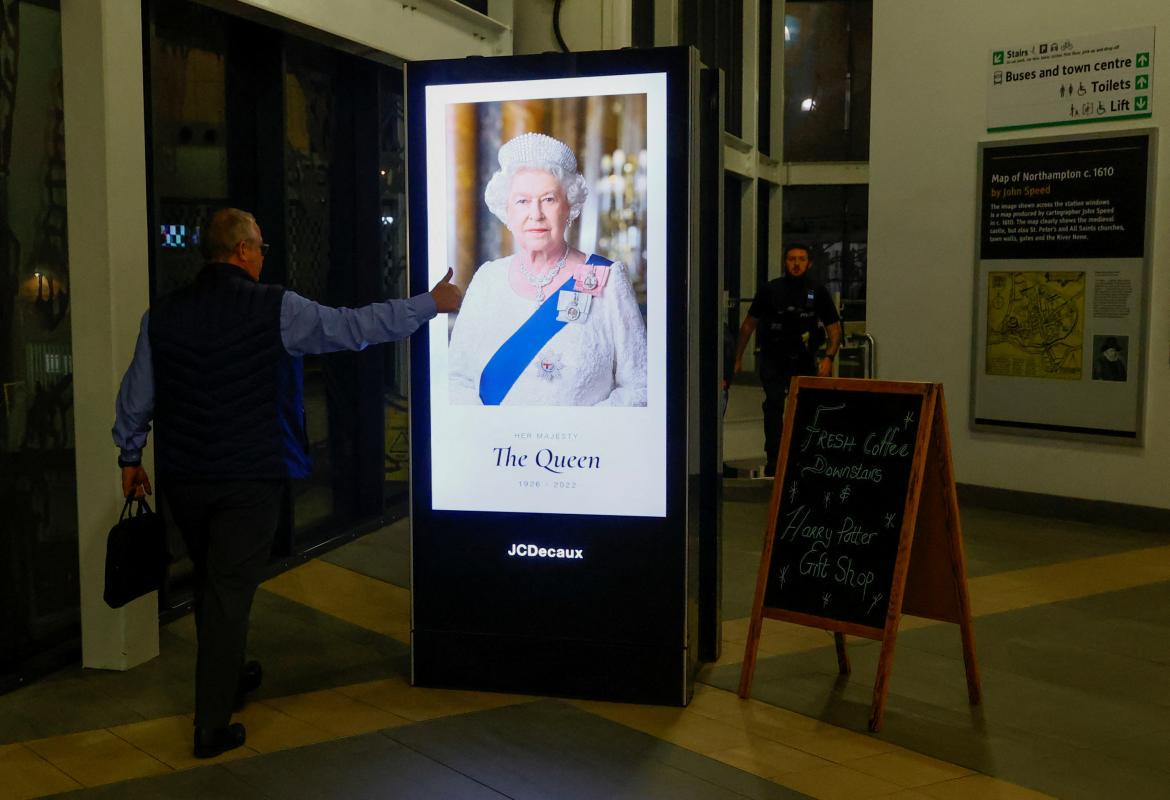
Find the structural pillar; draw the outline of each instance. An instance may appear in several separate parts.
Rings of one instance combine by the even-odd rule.
[[[117,452],[111,438],[115,399],[122,373],[130,362],[141,317],[149,302],[148,246],[141,4],[125,0],[61,0],[68,220],[72,306],[80,593],[83,667],[125,670],[159,655],[157,596],[153,592],[115,611],[103,602],[106,536],[122,508]],[[148,449],[145,464],[153,472]]]

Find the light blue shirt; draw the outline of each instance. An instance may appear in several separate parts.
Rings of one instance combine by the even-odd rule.
[[[429,292],[406,299],[393,299],[367,305],[356,309],[325,306],[287,290],[283,294],[280,318],[282,344],[286,351],[294,357],[347,350],[360,351],[372,345],[405,339],[437,313],[435,302]],[[122,380],[116,403],[116,418],[112,431],[114,442],[120,449],[122,463],[138,463],[148,435],[154,407],[153,369],[149,333],[149,309],[142,317],[133,359]]]

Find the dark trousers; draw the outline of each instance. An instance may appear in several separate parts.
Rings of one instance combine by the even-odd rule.
[[[766,462],[765,471],[769,475],[774,474],[783,428],[783,415],[791,377],[798,375],[815,374],[815,362],[810,359],[784,360],[782,362],[762,357],[759,362],[759,374],[765,397],[762,407],[764,419],[765,448]]]
[[[286,481],[226,481],[218,482],[174,481],[165,483],[166,498],[194,566],[194,594],[197,643],[195,725],[201,728],[219,728],[229,724],[245,654],[251,606],[260,578],[272,550],[274,536],[281,517],[287,485]]]

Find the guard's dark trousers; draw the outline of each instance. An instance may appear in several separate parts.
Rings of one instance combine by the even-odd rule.
[[[775,472],[778,453],[782,436],[784,410],[791,378],[795,375],[815,375],[815,362],[809,356],[798,359],[772,359],[762,355],[759,362],[759,375],[765,398],[762,407],[764,419],[764,429],[766,464],[765,471],[770,476]]]
[[[263,569],[268,561],[283,508],[286,481],[192,481],[166,482],[164,489],[168,504],[185,542],[194,567],[194,594],[197,643],[195,726],[212,730],[228,725],[235,702],[237,687],[245,655],[251,606]]]

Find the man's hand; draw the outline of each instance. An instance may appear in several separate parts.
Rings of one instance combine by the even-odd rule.
[[[733,374],[737,375],[741,373],[743,368],[741,358],[737,358],[734,362],[733,370]]]
[[[140,465],[122,467],[122,485],[124,497],[129,497],[133,494],[137,498],[152,494],[151,484],[145,468]]]
[[[817,377],[830,377],[832,370],[833,359],[827,356],[823,356],[818,360],[817,373]]]
[[[438,313],[447,313],[459,310],[463,297],[463,292],[459,287],[451,282],[453,275],[453,269],[449,269],[443,279],[431,290],[431,294],[434,299]]]

